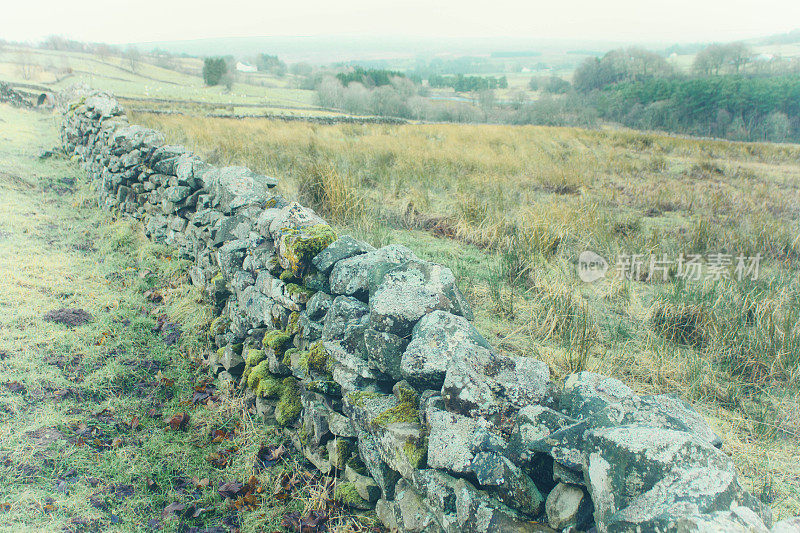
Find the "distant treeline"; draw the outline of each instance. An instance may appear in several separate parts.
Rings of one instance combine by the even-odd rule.
[[[368,87],[377,87],[390,85],[392,78],[405,78],[405,74],[400,72],[382,69],[365,69],[361,67],[356,67],[349,71],[339,73],[335,76],[345,87],[354,81]]]
[[[593,101],[600,117],[635,128],[654,129],[705,136],[723,137],[737,140],[800,141],[800,76],[759,77],[729,75],[686,79],[654,79],[638,82],[628,82],[610,86],[597,94]]]
[[[433,74],[428,77],[428,83],[430,87],[437,88],[451,87],[457,92],[473,92],[497,89],[504,89],[508,87],[508,82],[506,76],[497,78],[493,77],[467,76],[460,74],[452,76],[437,75]]]
[[[613,50],[602,57],[587,59],[575,72],[573,78],[574,89],[585,95],[584,104],[592,107],[599,118],[620,123],[629,127],[750,141],[800,141],[800,60],[757,56],[743,43],[710,44],[696,54],[690,75],[678,73],[662,56],[646,50],[635,48]]]

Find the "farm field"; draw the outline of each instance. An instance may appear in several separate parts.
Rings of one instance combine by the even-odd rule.
[[[798,395],[800,288],[798,280],[800,173],[800,147],[696,140],[625,131],[530,127],[432,125],[320,125],[252,119],[238,120],[133,113],[132,121],[164,131],[170,142],[188,144],[211,163],[242,165],[279,178],[283,194],[311,206],[345,232],[379,245],[396,242],[413,248],[421,257],[450,266],[476,310],[476,325],[499,350],[546,360],[556,377],[584,369],[612,374],[635,386],[639,392],[673,392],[693,403],[724,439],[724,450],[733,457],[748,488],[774,508],[778,518],[797,514],[800,509],[800,470],[793,457],[800,453]],[[578,256],[591,250],[608,261],[606,277],[592,283],[581,281],[577,271]],[[689,276],[680,257],[700,259],[701,268]],[[662,270],[647,271],[652,257]]]
[[[129,59],[117,56],[102,57],[96,54],[24,48],[5,47],[0,52],[0,80],[17,84],[36,86],[54,91],[60,90],[77,83],[112,92],[120,98],[133,98],[139,108],[153,109],[165,105],[177,111],[186,106],[195,108],[199,105],[210,112],[244,113],[251,114],[277,113],[311,115],[343,115],[339,113],[319,108],[315,103],[314,91],[293,88],[291,77],[286,78],[258,75],[243,75],[241,80],[233,85],[229,92],[224,86],[206,87],[200,75],[203,62],[199,59],[175,59],[176,67],[182,71],[158,66],[142,59],[132,63]]]

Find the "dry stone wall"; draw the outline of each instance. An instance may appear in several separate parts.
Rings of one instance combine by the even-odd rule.
[[[449,268],[422,260],[406,247],[392,244],[379,249],[335,231],[313,211],[283,198],[276,190],[278,181],[241,167],[213,168],[183,147],[166,145],[158,132],[128,123],[120,105],[108,94],[90,92],[65,109],[62,131],[63,150],[78,157],[99,188],[101,205],[117,213],[141,220],[151,240],[171,245],[192,262],[191,281],[207,292],[216,314],[210,333],[216,348],[207,361],[217,375],[246,391],[263,422],[281,425],[302,454],[322,472],[340,474],[335,497],[355,508],[373,508],[388,529],[413,532],[582,531],[769,531],[771,512],[740,487],[732,461],[719,448],[720,440],[691,406],[672,396],[639,396],[619,380],[587,372],[570,375],[563,383],[552,383],[547,365],[532,358],[500,355],[471,324],[472,313]]]

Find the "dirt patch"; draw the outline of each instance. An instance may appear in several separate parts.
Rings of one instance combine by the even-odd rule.
[[[44,316],[44,320],[47,321],[63,324],[69,327],[72,327],[85,324],[93,319],[92,315],[81,309],[73,309],[63,308],[56,310],[48,311]]]
[[[26,435],[37,448],[45,448],[57,441],[65,438],[63,434],[55,427],[51,427],[49,428],[41,428],[37,430],[29,432]]]

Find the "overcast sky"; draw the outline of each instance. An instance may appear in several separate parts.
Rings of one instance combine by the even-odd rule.
[[[450,37],[524,37],[551,39],[658,42],[728,41],[789,31],[800,26],[800,0],[493,0],[419,0],[397,1],[365,0],[309,0],[272,2],[261,0],[4,0],[0,9],[0,39],[36,41],[49,34],[57,34],[80,40],[120,43],[242,36],[298,36],[339,34]]]

